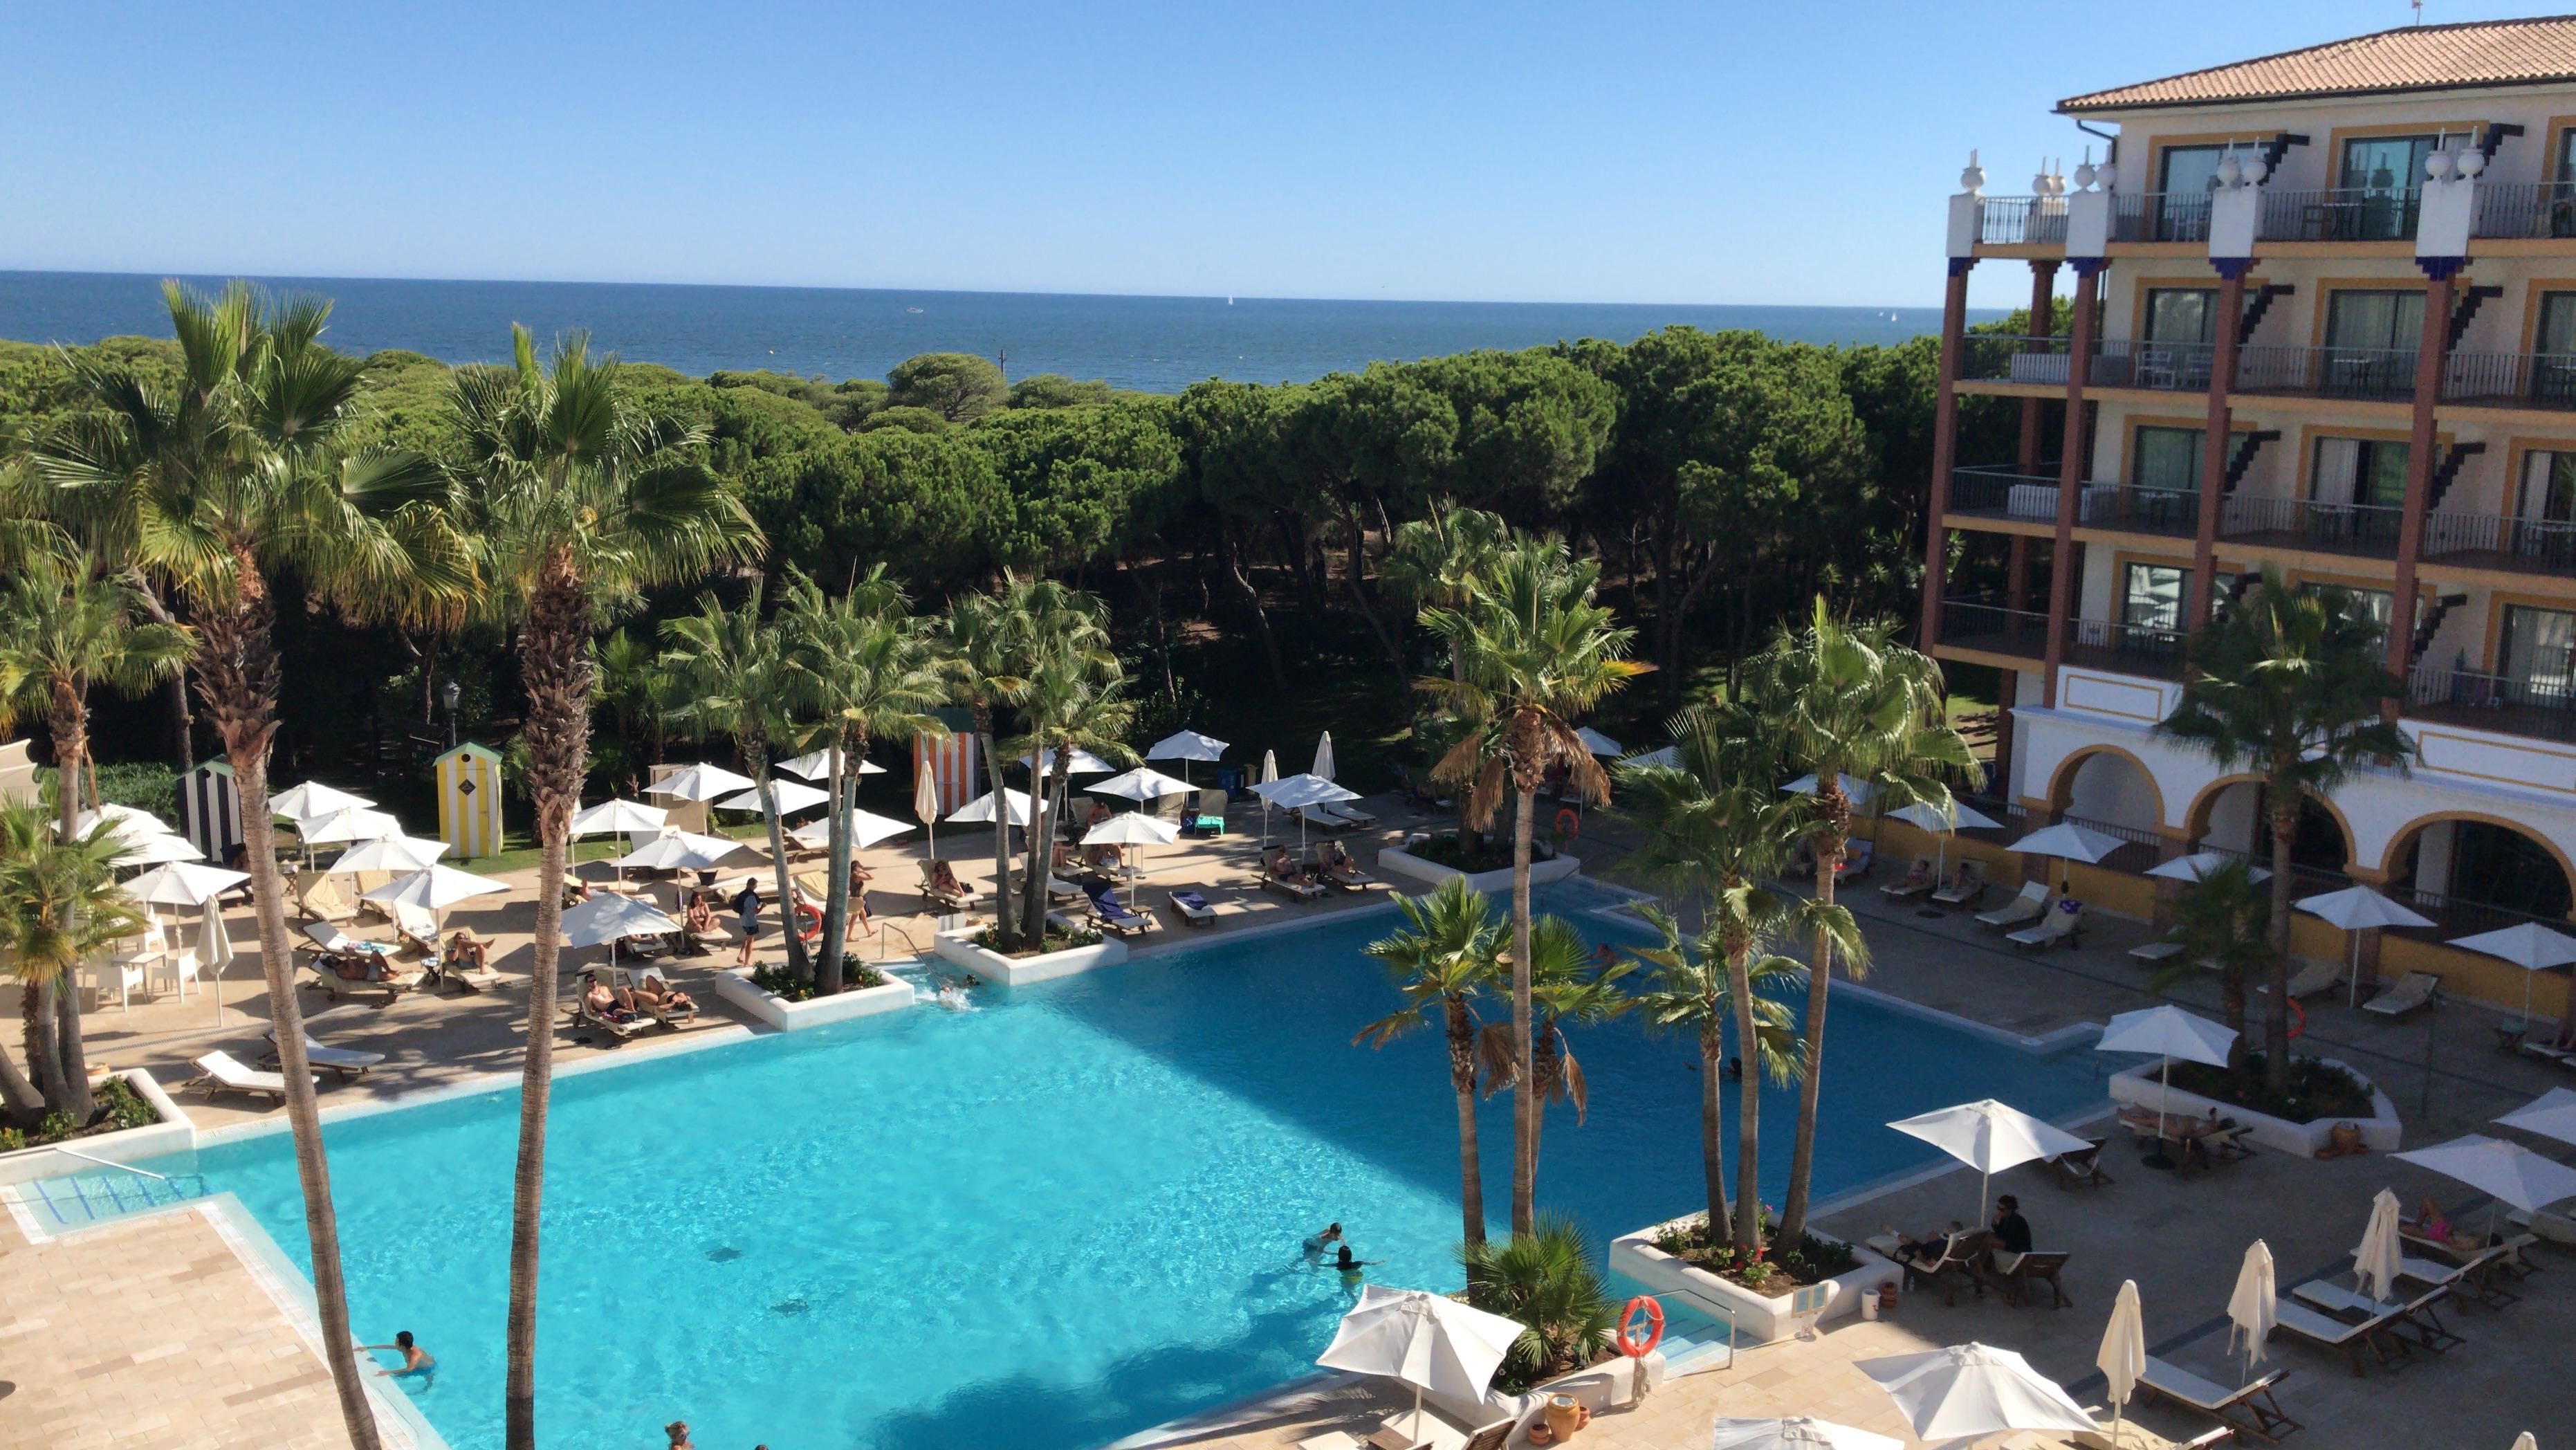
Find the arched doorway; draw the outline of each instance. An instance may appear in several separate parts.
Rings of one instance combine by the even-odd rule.
[[[2237,775],[2211,784],[2192,804],[2185,823],[2189,838],[2199,847],[2218,849],[2251,856],[2259,862],[2268,862],[2271,846],[2263,786],[2254,777]],[[2292,846],[2293,865],[2319,875],[2344,876],[2352,859],[2349,828],[2334,807],[2311,799],[2303,802],[2299,827]]]
[[[2074,753],[2061,762],[2052,781],[2049,798],[2051,808],[2072,818],[2152,834],[2164,822],[2162,792],[2145,766],[2134,755],[2114,747],[2095,747]]]
[[[2482,909],[2550,920],[2566,920],[2576,899],[2568,858],[2557,846],[2513,821],[2470,813],[2447,813],[2411,823],[2392,843],[2387,863],[2393,891],[2412,892],[2427,905],[2450,905],[2473,917]]]

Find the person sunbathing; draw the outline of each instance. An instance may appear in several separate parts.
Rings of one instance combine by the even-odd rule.
[[[565,882],[562,895],[562,906],[566,909],[591,901],[594,892],[588,883],[575,879],[570,879]]]
[[[1916,890],[1930,887],[1934,882],[1934,875],[1930,864],[1917,860],[1898,884],[1899,888],[1905,890]]]
[[[658,1014],[695,1010],[697,1005],[690,995],[673,987],[656,972],[645,974],[631,993],[631,1001],[643,1009]]]
[[[713,936],[716,929],[711,905],[703,890],[693,888],[690,892],[683,913],[684,932],[693,942],[696,938]]]
[[[625,1023],[639,1020],[633,994],[623,989],[613,989],[593,975],[587,975],[588,986],[582,996],[582,1006],[586,1014],[613,1023]]]
[[[930,878],[934,891],[962,898],[967,894],[951,864],[943,859],[931,862]]]
[[[1339,841],[1325,843],[1321,851],[1319,864],[1326,873],[1347,881],[1356,880],[1360,874],[1357,864]]]
[[[1976,872],[1968,862],[1964,861],[1954,869],[1949,881],[1948,890],[1955,893],[1969,892],[1974,890],[1978,879]]]
[[[1117,844],[1104,844],[1091,849],[1091,865],[1094,870],[1105,872],[1116,871],[1123,865],[1123,851]]]
[[[1313,884],[1309,874],[1294,863],[1287,848],[1282,845],[1272,847],[1267,862],[1268,871],[1276,879],[1298,885]]]
[[[1919,1238],[1901,1234],[1891,1225],[1883,1225],[1883,1231],[1897,1240],[1897,1250],[1891,1257],[1904,1268],[1907,1287],[1912,1288],[1919,1279],[1918,1271],[1929,1271],[1941,1263],[1955,1237],[1966,1231],[1962,1221],[1952,1220],[1946,1232],[1930,1232]]]
[[[478,972],[488,969],[488,957],[490,942],[474,938],[467,930],[460,928],[448,941],[445,956],[448,965],[458,970]]]

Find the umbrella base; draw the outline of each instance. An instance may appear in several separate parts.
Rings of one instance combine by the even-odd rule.
[[[2140,1162],[2142,1167],[2160,1171],[2172,1171],[2178,1166],[2177,1162],[2159,1147],[2143,1156]]]

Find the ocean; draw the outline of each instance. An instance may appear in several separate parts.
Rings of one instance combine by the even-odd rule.
[[[542,341],[586,327],[596,347],[698,376],[720,369],[770,369],[826,378],[879,377],[908,356],[931,351],[965,351],[1001,359],[1010,378],[1057,372],[1131,389],[1170,392],[1211,377],[1254,382],[1302,381],[1381,360],[1409,360],[1481,348],[1516,349],[1590,336],[1625,342],[1666,325],[1758,330],[1779,338],[1820,343],[1893,343],[1938,329],[1938,307],[1845,307],[1403,302],[588,283],[261,277],[262,286],[325,295],[336,301],[329,341],[348,352],[407,349],[453,363],[506,360],[510,323],[526,323]],[[0,339],[85,345],[113,335],[170,336],[156,275],[0,271]]]

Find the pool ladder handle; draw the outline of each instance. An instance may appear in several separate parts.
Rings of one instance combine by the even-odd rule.
[[[47,1145],[51,1150],[98,1166],[137,1174],[147,1178],[168,1182],[165,1175],[130,1165],[103,1159],[57,1144]]]
[[[911,935],[909,930],[890,919],[882,918],[877,921],[877,934],[879,945],[879,961],[887,960],[888,954],[886,938],[888,933],[900,933],[916,957],[923,954],[922,946]]]

